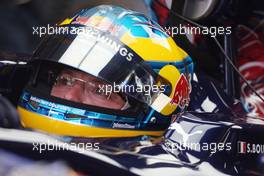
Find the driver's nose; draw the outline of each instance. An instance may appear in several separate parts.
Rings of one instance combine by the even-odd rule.
[[[79,84],[75,84],[66,92],[65,93],[64,98],[71,101],[78,102],[82,102],[82,99],[84,95],[83,94],[83,90],[81,85]]]

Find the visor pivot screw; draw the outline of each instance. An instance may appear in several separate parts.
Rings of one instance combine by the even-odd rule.
[[[151,117],[150,122],[152,123],[156,123],[157,120],[156,117]]]

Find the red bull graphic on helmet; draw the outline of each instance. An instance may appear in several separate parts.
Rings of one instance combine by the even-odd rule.
[[[170,103],[172,104],[176,104],[182,109],[183,109],[189,104],[190,98],[191,87],[189,82],[183,73],[182,75],[181,73],[180,78],[177,83],[174,92],[174,94]]]
[[[73,24],[83,24],[84,25],[88,22],[89,18],[80,16],[79,16],[76,18],[75,19],[72,23]]]
[[[113,25],[113,23],[111,19],[105,17],[99,16],[86,17],[84,16],[78,16],[72,23],[72,24],[76,24],[92,26],[98,28],[103,31],[107,31],[111,30],[111,32],[116,31],[119,26]]]

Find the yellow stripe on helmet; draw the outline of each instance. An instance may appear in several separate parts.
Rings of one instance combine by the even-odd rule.
[[[140,57],[146,61],[150,61],[169,62],[177,62],[182,61],[188,56],[187,53],[177,46],[173,39],[171,37],[165,38],[144,38],[134,37],[128,32],[121,37],[121,41],[135,51]]]
[[[60,120],[54,119],[50,117],[38,114],[27,110],[23,108],[18,106],[18,108],[17,108],[21,118],[21,122],[24,127],[29,128],[36,129],[47,132],[53,134],[66,136],[85,137],[129,137],[145,135],[154,136],[162,136],[164,132],[165,131],[147,131],[131,130],[113,129],[96,127],[80,124],[78,124],[67,122]]]

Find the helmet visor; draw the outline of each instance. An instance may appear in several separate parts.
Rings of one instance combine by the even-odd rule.
[[[171,92],[171,86],[169,82],[160,76],[147,65],[141,57],[134,52],[134,51],[114,37],[106,32],[103,32],[92,27],[85,27],[85,30],[77,34],[70,34],[50,35],[45,38],[36,51],[33,56],[33,60],[38,59],[47,60],[66,65],[89,74],[106,83],[100,86],[101,93],[108,95],[111,93],[124,94],[148,105],[152,106],[155,110],[159,111],[170,102],[169,96]],[[85,82],[77,78],[75,82]]]

